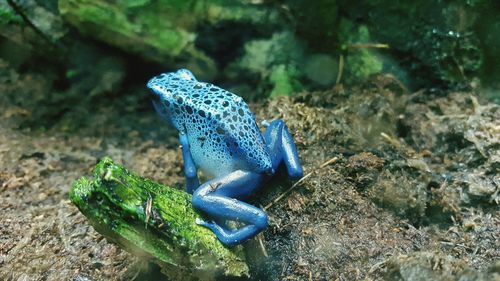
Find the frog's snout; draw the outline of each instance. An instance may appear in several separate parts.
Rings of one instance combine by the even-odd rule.
[[[147,84],[147,87],[153,95],[157,98],[165,98],[165,95],[168,95],[169,92],[161,82],[159,75],[149,80]]]
[[[160,86],[158,82],[158,76],[151,78],[147,83],[147,88],[156,93],[157,92],[160,90]]]

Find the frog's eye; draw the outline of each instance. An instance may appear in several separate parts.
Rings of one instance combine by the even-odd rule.
[[[186,69],[181,69],[177,71],[178,76],[182,79],[192,81],[197,81],[193,74],[188,70]]]
[[[181,78],[185,79],[186,80],[191,80],[192,76],[191,78],[187,73],[181,73]]]

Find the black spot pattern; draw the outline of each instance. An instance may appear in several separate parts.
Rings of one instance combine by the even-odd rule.
[[[256,171],[268,170],[271,166],[271,160],[262,136],[256,124],[254,115],[242,98],[227,91],[211,84],[197,81],[189,70],[182,69],[176,72],[163,74],[152,79],[148,83],[148,87],[159,97],[162,114],[166,114],[173,124],[178,130],[187,134],[190,143],[191,153],[196,164],[203,170],[209,170],[208,174],[223,174],[235,169],[250,169]]]

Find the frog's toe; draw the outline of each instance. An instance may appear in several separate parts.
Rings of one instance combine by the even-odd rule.
[[[269,127],[271,123],[267,120],[262,120],[261,122],[261,126],[265,128]]]
[[[202,219],[198,218],[196,218],[195,221],[195,223],[202,226],[205,226],[210,223]]]
[[[213,231],[214,231],[219,228],[221,228],[213,221],[206,221],[199,218],[196,218],[195,223],[196,221],[196,224],[203,226],[212,230]]]

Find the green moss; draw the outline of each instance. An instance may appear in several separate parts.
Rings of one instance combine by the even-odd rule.
[[[270,94],[270,97],[275,97],[285,95],[289,95],[297,91],[297,89],[302,86],[298,83],[296,79],[298,75],[298,71],[292,66],[282,65],[278,65],[273,68],[270,76],[270,80],[273,85],[273,88]]]
[[[304,53],[304,48],[301,42],[296,39],[294,35],[289,32],[280,32],[274,34],[270,39],[254,40],[246,43],[244,47],[245,52],[243,56],[229,67],[233,73],[243,72],[252,73],[260,76],[260,83],[259,88],[265,88],[265,85],[271,85],[270,89],[265,91],[270,93],[269,95],[273,97],[281,95],[289,95],[302,89],[299,79],[302,74],[300,70],[302,64]]]
[[[194,41],[196,35],[192,31],[201,12],[198,5],[194,5],[196,1],[134,1],[122,1],[110,2],[99,0],[60,0],[59,9],[64,18],[83,32],[93,37],[128,51],[134,52],[152,60],[167,62],[183,53],[203,60],[210,64],[210,59],[194,48],[190,47]]]
[[[263,22],[275,17],[276,12],[271,12],[262,5],[251,5],[235,1],[225,0],[210,1],[188,0],[125,0],[115,1],[93,0],[59,0],[59,7],[60,13],[67,22],[73,25],[82,32],[96,39],[151,60],[165,64],[171,68],[178,67],[189,67],[195,71],[198,77],[214,78],[216,74],[215,62],[201,50],[195,42],[201,27],[210,26],[222,21],[249,22]]]
[[[0,2],[0,27],[4,26],[5,25],[13,23],[17,24],[22,23],[22,19],[16,14],[6,2],[2,2],[1,4]]]
[[[388,52],[395,57],[399,65],[409,72],[410,79],[410,85],[416,88],[428,87],[430,82],[435,88],[437,82],[444,86],[450,86],[470,83],[473,77],[477,76],[484,62],[484,50],[488,48],[481,40],[480,35],[485,28],[478,25],[489,18],[497,21],[497,11],[491,1],[465,1],[461,0],[453,1],[398,1],[376,0],[363,0],[357,4],[363,9],[348,9],[348,18],[362,18],[364,24],[369,27],[371,37],[381,43],[388,43],[392,49]]]
[[[376,49],[366,48],[349,48],[348,45],[361,44],[367,44],[372,43],[368,27],[364,25],[356,25],[352,22],[346,19],[341,19],[340,26],[339,39],[347,50],[347,54],[344,69],[345,77],[344,81],[349,83],[364,80],[370,75],[381,72],[383,67],[383,61],[376,53]]]

